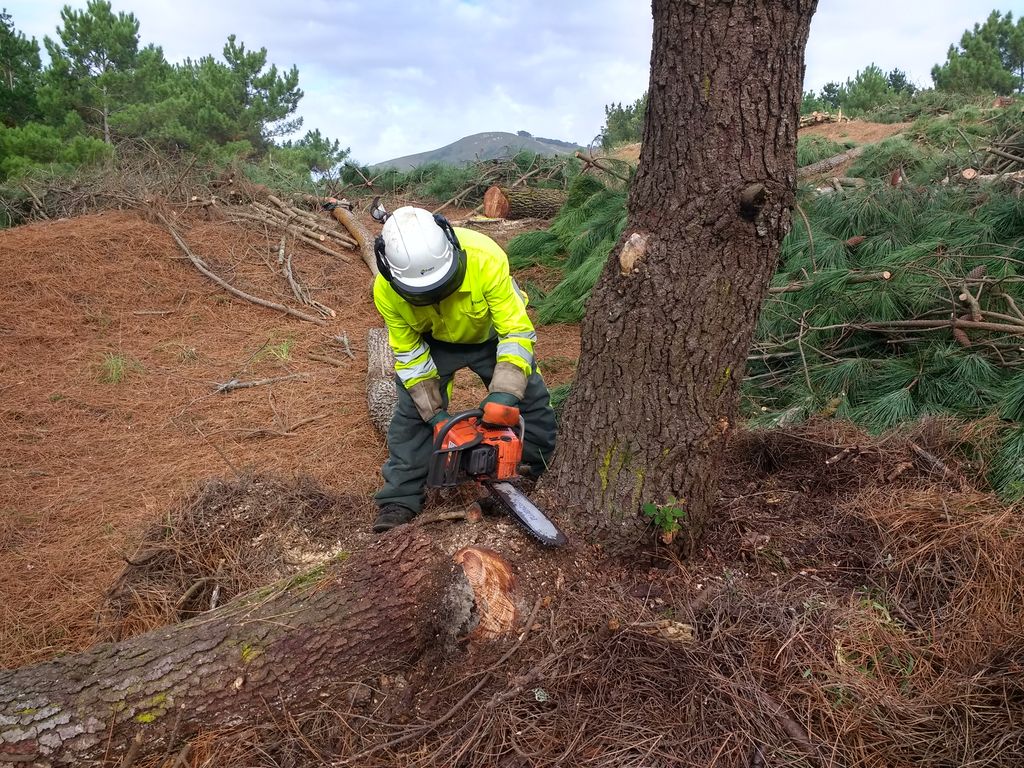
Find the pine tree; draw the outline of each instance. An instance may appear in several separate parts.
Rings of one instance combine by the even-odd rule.
[[[878,66],[873,63],[858,71],[853,79],[848,79],[841,97],[841,102],[844,109],[852,113],[861,113],[878,106],[891,99],[894,93],[885,74]]]
[[[906,94],[911,97],[919,90],[909,81],[905,72],[896,67],[887,74],[886,78],[889,89],[897,94]]]
[[[983,24],[975,24],[973,30],[965,31],[958,46],[950,45],[945,64],[933,66],[932,77],[937,89],[966,93],[992,93],[1004,95],[1024,89],[1024,17],[1014,23],[1012,13],[1008,12],[1004,15],[997,11],[992,12]]]
[[[58,122],[68,109],[76,110],[86,124],[96,126],[106,143],[112,143],[110,120],[113,111],[123,103],[132,86],[132,74],[139,59],[139,22],[132,13],[114,13],[107,0],[89,0],[86,10],[77,11],[66,5],[61,12],[62,25],[58,30],[59,40],[43,38],[52,63],[46,72],[46,87],[44,97],[51,121]]]
[[[9,126],[19,125],[35,117],[37,113],[36,94],[40,73],[40,63],[39,46],[34,38],[29,39],[15,29],[11,15],[4,10],[0,15],[0,123]]]
[[[177,70],[181,81],[181,96],[184,109],[180,117],[194,145],[209,142],[219,145],[235,142],[246,142],[255,150],[262,151],[268,148],[273,138],[293,133],[301,127],[302,119],[292,117],[303,94],[298,85],[298,71],[295,66],[281,74],[275,64],[266,69],[267,50],[248,51],[232,34],[223,48],[224,63],[209,55],[197,61],[188,60]]]

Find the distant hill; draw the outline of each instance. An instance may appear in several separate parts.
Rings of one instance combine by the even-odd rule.
[[[438,162],[453,165],[458,165],[479,160],[487,160],[505,156],[524,150],[547,156],[574,152],[582,147],[574,143],[532,136],[528,132],[522,131],[517,134],[505,132],[483,132],[464,137],[446,146],[433,150],[401,157],[375,164],[372,168],[376,170],[392,167],[405,171],[427,163]]]

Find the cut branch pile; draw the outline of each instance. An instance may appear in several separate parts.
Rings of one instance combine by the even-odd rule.
[[[298,208],[270,194],[269,199],[273,206],[257,201],[246,207],[235,206],[225,209],[226,214],[233,219],[257,222],[273,228],[286,231],[297,239],[343,262],[351,262],[351,258],[337,250],[342,247],[351,250],[358,250],[357,241],[347,232],[342,232],[311,212]]]
[[[983,150],[988,154],[982,167],[987,172],[993,174],[1006,174],[1024,172],[1024,129],[1016,126],[1006,131],[1003,135],[992,141],[990,145]]]
[[[106,209],[160,210],[168,206],[176,208],[200,207],[214,196],[211,184],[215,174],[210,167],[192,160],[187,163],[177,162],[158,152],[144,142],[126,141],[119,143],[116,155],[110,162],[81,168],[70,174],[38,170],[17,182],[0,187],[0,209],[14,226],[33,220],[68,218]]]
[[[193,252],[176,229],[163,214],[158,212],[156,216],[167,229],[178,246],[200,272],[228,292],[242,299],[253,303],[297,318],[318,325],[323,325],[324,321],[320,318],[307,314],[284,305],[255,296],[234,286],[213,272],[201,257]]]
[[[464,205],[481,200],[486,190],[494,186],[504,186],[510,189],[520,188],[529,180],[542,187],[563,186],[567,176],[569,159],[564,157],[547,158],[535,155],[525,171],[513,158],[480,162],[473,166],[472,182],[466,186],[435,209],[434,213],[441,212],[450,207]],[[478,213],[482,208],[483,202],[473,210]]]

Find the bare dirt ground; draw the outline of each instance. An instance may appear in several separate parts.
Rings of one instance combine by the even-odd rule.
[[[875,143],[906,130],[912,123],[897,123],[887,124],[856,120],[839,123],[823,123],[800,129],[801,135],[820,135],[835,141],[851,141],[858,145]],[[635,164],[639,158],[641,143],[633,143],[620,146],[608,153],[610,157]]]
[[[852,120],[847,122],[837,123],[824,123],[811,126],[801,129],[801,134],[808,135],[819,135],[835,141],[851,141],[858,145],[876,143],[906,130],[912,123],[876,123],[858,120]]]
[[[333,493],[369,500],[386,448],[367,420],[365,397],[365,333],[381,323],[370,301],[368,272],[356,253],[343,264],[309,247],[289,245],[297,272],[317,300],[335,309],[338,316],[322,328],[231,297],[200,274],[180,252],[164,228],[130,212],[109,212],[0,231],[0,258],[6,266],[0,279],[0,446],[0,667],[18,665],[87,647],[96,636],[95,616],[104,592],[138,544],[142,531],[166,514],[173,501],[204,479],[249,472],[311,477]],[[276,266],[278,235],[197,217],[179,227],[190,247],[231,283],[261,297],[298,307]],[[552,385],[570,378],[578,347],[576,327],[543,330],[537,353]],[[334,509],[330,527],[339,541],[366,536],[373,509],[367,504]],[[233,379],[250,381],[299,373],[293,380],[218,394],[217,386]],[[308,358],[311,351],[342,361],[340,368]],[[355,359],[349,359],[333,337],[346,334]],[[461,396],[468,404],[484,390],[466,386]]]

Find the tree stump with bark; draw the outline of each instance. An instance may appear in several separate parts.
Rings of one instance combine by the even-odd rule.
[[[108,764],[131,749],[138,756],[171,749],[201,731],[252,725],[269,720],[268,706],[294,712],[309,711],[367,681],[408,668],[427,651],[442,646],[486,623],[492,637],[510,629],[517,616],[505,606],[493,619],[487,607],[510,599],[507,593],[495,594],[496,584],[512,588],[508,565],[492,551],[460,551],[459,562],[473,562],[471,580],[417,528],[396,531],[347,562],[334,562],[282,584],[238,598],[222,608],[181,624],[156,630],[116,644],[103,644],[83,653],[24,668],[0,672],[0,764],[37,762],[55,766]],[[486,584],[487,593],[479,596],[473,584]]]
[[[530,218],[548,219],[554,217],[566,201],[566,193],[562,190],[538,188],[525,188],[515,189],[492,186],[484,193],[483,214],[491,218],[519,219]]]

